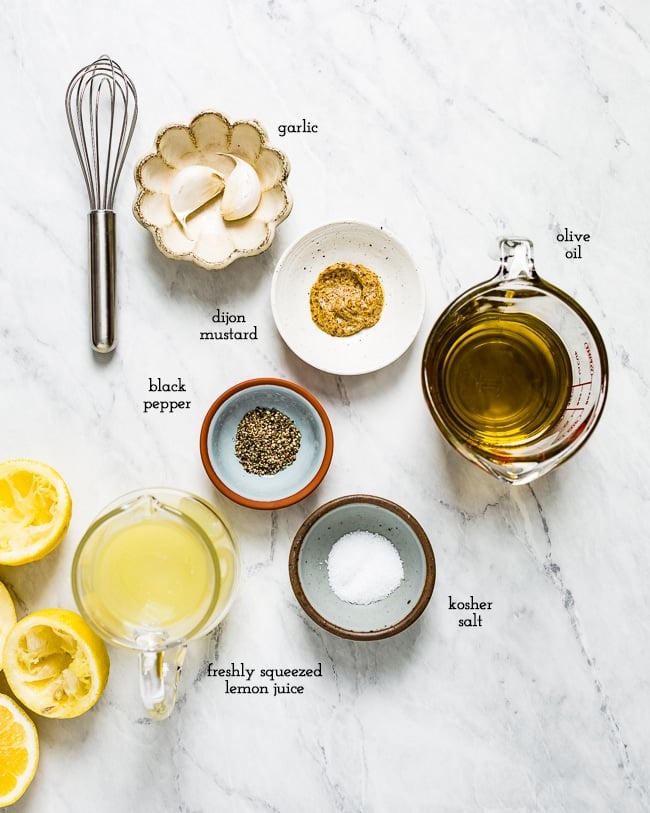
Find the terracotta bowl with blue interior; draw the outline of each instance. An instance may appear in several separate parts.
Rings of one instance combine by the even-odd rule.
[[[258,378],[241,382],[224,392],[210,407],[204,419],[200,436],[200,453],[206,473],[217,489],[228,498],[241,505],[256,509],[276,510],[298,502],[314,491],[326,474],[331,462],[333,451],[333,434],[329,418],[319,401],[304,388],[292,382],[274,378]],[[300,447],[295,462],[273,475],[260,475],[247,472],[237,457],[235,451],[235,440],[238,426],[243,417],[257,407],[276,409],[291,419],[301,433]]]
[[[383,498],[366,495],[352,495],[339,498],[322,505],[307,518],[296,533],[290,552],[289,572],[292,588],[301,607],[313,621],[329,632],[344,638],[369,641],[387,638],[405,630],[424,612],[434,589],[436,574],[435,557],[427,535],[415,518],[404,507]],[[328,558],[333,545],[344,535],[354,531],[366,531],[378,534],[389,540],[397,551],[402,562],[404,577],[398,587],[387,597],[369,604],[353,604],[339,598],[330,585],[328,575]]]

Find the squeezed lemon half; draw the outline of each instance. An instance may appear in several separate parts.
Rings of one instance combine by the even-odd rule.
[[[71,498],[65,482],[59,473],[48,465],[36,461],[16,459],[0,463],[0,565],[19,565],[40,559],[55,548],[63,538],[71,517]]]
[[[16,622],[16,615],[14,603],[7,589],[4,584],[0,581],[0,672],[3,667],[3,649],[6,638]]]
[[[39,755],[38,735],[33,722],[21,708],[8,696],[0,693],[0,807],[4,808],[20,799],[32,781],[38,765]]]
[[[3,658],[6,679],[15,696],[29,709],[43,716],[54,718],[71,718],[81,715],[96,703],[106,686],[109,670],[109,659],[105,644],[76,612],[64,609],[46,609],[34,612],[21,619],[10,631],[5,643]]]

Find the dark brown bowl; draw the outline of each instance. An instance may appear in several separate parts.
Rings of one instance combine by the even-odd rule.
[[[313,512],[302,524],[294,537],[289,556],[289,574],[292,587],[298,601],[308,616],[326,631],[344,638],[366,641],[388,638],[405,630],[423,613],[431,597],[435,585],[436,569],[435,557],[427,535],[415,518],[401,506],[383,498],[366,495],[349,495],[326,503]],[[342,535],[355,530],[363,530],[379,534],[390,540],[401,557],[404,570],[404,579],[398,588],[387,597],[367,605],[352,604],[342,600],[334,593],[328,581],[327,562],[331,548]]]

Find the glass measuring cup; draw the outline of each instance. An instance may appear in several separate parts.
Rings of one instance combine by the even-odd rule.
[[[138,653],[140,666],[140,692],[145,709],[152,718],[161,719],[168,717],[173,708],[187,644],[212,630],[224,617],[231,605],[239,573],[239,553],[234,537],[213,507],[194,495],[168,488],[154,488],[130,493],[116,500],[105,508],[88,529],[77,548],[72,565],[72,588],[79,610],[94,630],[109,643]]]
[[[600,333],[587,313],[566,293],[541,279],[535,271],[532,242],[524,238],[505,238],[500,241],[500,267],[495,277],[468,290],[450,304],[435,323],[426,342],[422,364],[422,384],[427,405],[442,434],[462,455],[496,477],[510,484],[526,484],[556,467],[579,449],[595,428],[605,403],[608,380],[607,354]]]

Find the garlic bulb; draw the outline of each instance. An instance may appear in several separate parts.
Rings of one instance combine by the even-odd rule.
[[[224,221],[231,221],[241,219],[252,213],[258,206],[261,195],[261,186],[258,175],[253,167],[245,161],[235,156],[231,156],[237,162],[235,167],[225,178],[225,188],[221,204],[221,214]]]
[[[224,188],[224,179],[222,175],[210,167],[199,165],[186,167],[176,174],[170,189],[169,198],[172,211],[185,230],[188,217],[221,193]]]

